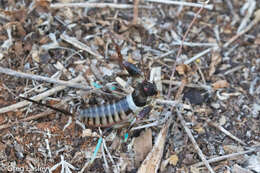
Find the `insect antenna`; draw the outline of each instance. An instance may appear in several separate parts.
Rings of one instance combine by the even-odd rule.
[[[27,100],[28,101],[36,104],[42,106],[46,107],[58,112],[62,113],[66,115],[71,115],[72,117],[73,114],[65,110],[54,107],[40,102],[33,100],[29,98],[19,96],[19,98],[24,99],[22,100]]]
[[[141,70],[143,73],[145,80],[146,81],[148,81],[148,74],[146,70],[145,69],[144,57],[143,54],[144,54],[143,49],[143,44],[147,42],[147,38],[149,37],[149,34],[145,28],[140,24],[137,24],[129,26],[134,29],[136,31],[137,31],[140,38],[140,48],[141,60],[140,64],[141,68]]]
[[[139,68],[138,68],[133,64],[129,62],[124,60],[122,55],[121,53],[121,49],[118,44],[117,45],[112,37],[111,38],[112,42],[114,45],[115,46],[118,57],[120,67],[127,70],[128,73],[133,76],[137,76],[141,75],[141,72]],[[111,34],[112,36],[112,31]]]
[[[141,69],[144,75],[145,81],[149,80],[148,79],[148,76],[146,71],[145,70],[144,66],[143,53],[142,45],[143,45],[142,33],[141,29],[145,29],[143,28],[138,28],[139,30],[138,29],[141,41],[140,49],[141,59]]]
[[[115,47],[118,57],[119,64],[123,69],[124,67],[123,62],[123,58],[121,53],[121,49],[118,44],[115,43],[115,41],[111,35],[110,39],[111,37],[112,42]],[[112,35],[112,34],[113,33],[109,34]]]

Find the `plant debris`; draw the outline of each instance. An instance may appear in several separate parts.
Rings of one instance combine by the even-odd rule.
[[[207,1],[203,3],[188,0],[184,1],[163,0],[103,1],[88,2],[67,0],[52,1],[48,0],[23,1],[7,0],[0,3],[0,168],[2,172],[129,172],[197,172],[260,172],[260,137],[260,48],[260,3],[255,0],[233,1]],[[156,92],[143,111],[129,114],[130,119],[107,127],[90,127],[79,119],[79,110],[93,106],[106,104],[130,95],[142,81],[149,81],[156,86]]]

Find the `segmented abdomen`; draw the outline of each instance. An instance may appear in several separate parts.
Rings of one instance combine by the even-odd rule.
[[[100,127],[98,126],[109,126],[110,124],[114,124],[126,119],[130,118],[128,116],[131,112],[135,112],[141,109],[141,107],[136,106],[134,102],[131,94],[128,95],[117,102],[114,102],[98,106],[95,106],[84,109],[79,110],[79,118],[83,120],[83,122],[87,125]]]

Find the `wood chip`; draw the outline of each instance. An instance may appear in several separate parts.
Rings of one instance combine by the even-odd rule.
[[[229,87],[229,83],[225,80],[220,80],[212,84],[213,89],[216,90],[221,88],[225,88]]]
[[[134,143],[135,159],[136,166],[137,165],[139,165],[141,161],[143,161],[152,148],[152,133],[151,129],[147,129],[142,133],[141,134],[139,137],[135,138]]]
[[[211,58],[211,62],[209,72],[209,76],[211,76],[215,73],[217,65],[221,62],[222,58],[222,57],[219,50],[213,50]]]
[[[137,173],[152,173],[157,172],[160,166],[160,164],[164,148],[166,138],[168,130],[170,123],[170,121],[168,121],[162,128],[160,132],[157,137],[155,144],[152,150],[148,155],[145,160],[144,160]]]

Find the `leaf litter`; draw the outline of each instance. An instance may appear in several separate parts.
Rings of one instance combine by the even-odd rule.
[[[139,1],[120,1],[77,2],[68,0],[50,1],[45,0],[29,1],[8,1],[1,2],[0,21],[0,120],[1,137],[0,146],[1,169],[5,169],[9,166],[17,171],[27,168],[41,172],[51,171],[56,172],[201,172],[223,172],[230,171],[259,172],[259,124],[260,82],[259,78],[260,64],[259,55],[260,5],[256,0],[211,2],[207,4],[164,0],[160,1],[151,0]],[[71,117],[19,99],[21,95],[73,112],[80,106],[89,106],[93,104],[103,104],[110,100],[119,98],[130,92],[135,86],[134,76],[126,75],[119,63],[117,52],[112,40],[116,42],[120,47],[123,60],[133,62],[142,72],[142,77],[153,80],[160,92],[153,103],[153,109],[149,116],[136,120],[129,132],[129,123],[118,128],[92,129]],[[127,140],[122,139],[128,133]]]

